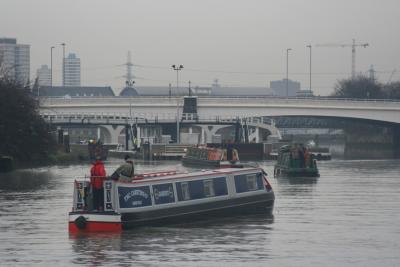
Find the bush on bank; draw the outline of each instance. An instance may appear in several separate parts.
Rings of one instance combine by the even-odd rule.
[[[50,132],[49,126],[45,122],[39,115],[38,108],[38,102],[30,93],[29,87],[25,87],[11,79],[4,76],[0,78],[0,155],[12,156],[17,161],[21,163],[42,163],[46,161],[52,153],[54,153],[56,148],[55,141]]]

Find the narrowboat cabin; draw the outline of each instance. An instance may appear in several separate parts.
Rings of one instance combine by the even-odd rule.
[[[219,148],[201,147],[188,147],[185,155],[182,159],[182,163],[184,166],[193,167],[221,168],[237,167],[241,165],[239,162],[238,150],[230,148],[226,149]]]
[[[307,148],[300,144],[295,144],[289,145],[282,146],[279,150],[277,162],[274,168],[274,176],[277,177],[281,176],[292,177],[319,177],[319,173],[314,155],[309,152]]]
[[[274,193],[268,181],[264,171],[260,168],[228,168],[189,173],[179,173],[171,172],[147,174],[135,177],[131,182],[122,182],[110,180],[104,180],[104,211],[95,211],[90,209],[90,198],[84,194],[90,189],[89,179],[84,178],[75,180],[72,210],[69,214],[69,229],[70,233],[117,231],[141,226],[162,225],[173,223],[181,223],[223,216],[241,215],[251,213],[264,213],[271,214],[274,206]]]

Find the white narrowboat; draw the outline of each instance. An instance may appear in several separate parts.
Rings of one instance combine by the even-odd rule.
[[[274,193],[262,168],[228,168],[187,173],[165,172],[153,173],[135,176],[131,182],[122,182],[110,180],[104,180],[104,209],[100,211],[94,211],[89,208],[90,197],[86,196],[85,192],[89,192],[90,184],[88,177],[75,180],[72,210],[69,214],[69,232],[76,232],[122,231],[122,230],[141,226],[158,225],[163,225],[171,223],[181,223],[223,216],[241,215],[251,213],[265,213],[272,214],[274,203]]]

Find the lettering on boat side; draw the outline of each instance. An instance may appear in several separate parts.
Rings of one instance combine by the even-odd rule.
[[[111,202],[111,192],[112,191],[108,190],[106,192],[106,202]]]
[[[127,194],[124,196],[124,200],[127,201],[132,197],[135,196],[140,196],[144,198],[148,198],[150,196],[144,192],[140,190],[135,190],[131,191]]]
[[[122,208],[132,208],[139,207],[148,206],[152,205],[152,201],[150,195],[150,187],[148,186],[143,186],[141,187],[118,187],[118,191],[120,206]]]
[[[163,184],[153,185],[153,192],[154,194],[155,204],[162,204],[171,203],[175,202],[174,192],[172,183],[166,183],[168,184]]]
[[[159,191],[155,190],[154,192],[156,200],[157,199],[161,197],[171,197],[173,195],[173,191],[172,190],[164,191]]]
[[[106,189],[111,189],[112,187],[112,183],[111,182],[107,182],[105,186]]]

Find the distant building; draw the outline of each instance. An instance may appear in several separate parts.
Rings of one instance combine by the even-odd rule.
[[[290,97],[294,97],[299,90],[300,92],[300,82],[284,79],[277,81],[271,81],[270,83],[270,87],[274,94],[274,95],[284,97],[288,96]]]
[[[196,86],[191,88],[191,94],[195,96],[270,96],[274,95],[271,89],[266,87],[224,87],[220,86],[204,87],[200,87]],[[134,96],[138,95],[143,96],[169,96],[170,92],[170,88],[167,86],[135,86],[135,88],[127,87],[122,90],[119,95],[122,96]],[[178,89],[175,87],[171,87],[171,97],[180,96],[189,96],[189,91],[187,87],[181,87]]]
[[[51,86],[51,69],[46,65],[42,65],[40,69],[37,70],[38,85],[41,86]]]
[[[212,88],[210,87],[203,87],[195,86],[195,87],[191,89],[193,94],[199,96],[207,96],[211,95],[212,91]]]
[[[67,98],[78,97],[111,97],[115,96],[115,95],[111,87],[89,87],[61,86],[39,86],[38,91],[34,93],[42,97],[63,97]]]
[[[64,65],[65,77],[64,85],[68,87],[79,87],[81,84],[81,65],[80,58],[76,57],[75,53],[70,53],[65,59]]]
[[[30,45],[21,44],[17,44],[17,40],[14,38],[0,38],[0,61],[2,69],[6,72],[6,75],[14,79],[18,82],[24,85],[30,83]]]
[[[132,86],[128,86],[126,87],[120,92],[119,96],[137,96],[139,95],[135,88],[131,87]]]
[[[254,87],[250,86],[242,87],[225,87],[220,86],[216,87],[213,87],[211,93],[212,96],[244,96],[242,97],[251,96],[272,96],[273,94],[272,90],[270,88],[264,87]]]
[[[314,97],[313,91],[307,90],[300,90],[296,92],[296,97]]]

